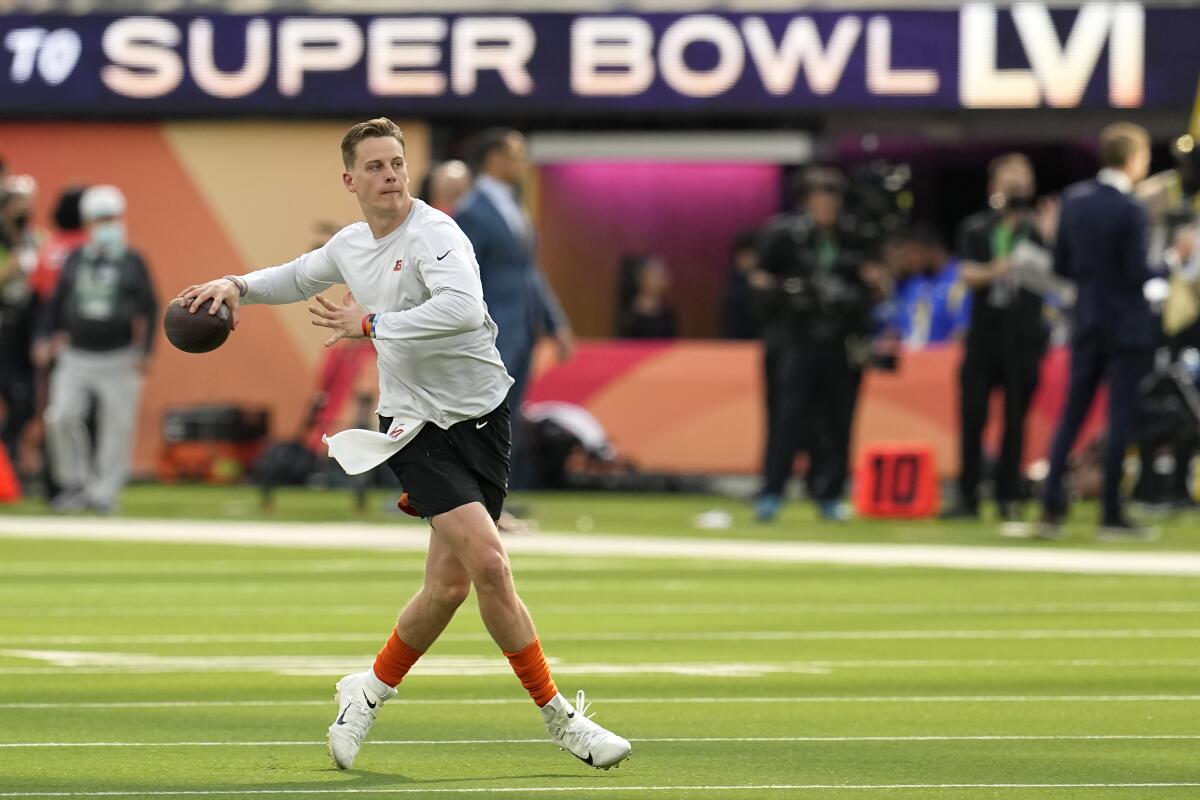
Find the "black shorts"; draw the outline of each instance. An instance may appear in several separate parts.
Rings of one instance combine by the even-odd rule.
[[[408,495],[408,502],[421,516],[427,519],[471,502],[481,502],[494,521],[499,518],[508,488],[511,444],[510,411],[506,400],[492,411],[478,418],[462,421],[445,430],[427,421],[414,439],[386,462]],[[380,416],[380,432],[387,432],[393,419]]]

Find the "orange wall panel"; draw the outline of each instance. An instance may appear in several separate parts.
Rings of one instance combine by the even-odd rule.
[[[0,147],[13,173],[31,173],[41,186],[39,223],[44,223],[60,187],[73,183],[111,183],[120,187],[127,197],[129,239],[147,258],[161,304],[198,277],[245,271],[247,266],[163,135],[161,126],[154,123],[59,124],[0,124]],[[230,401],[271,406],[284,426],[297,420],[309,379],[299,354],[273,317],[248,318],[222,349],[203,356],[183,354],[167,345],[157,325],[156,357],[141,399],[135,467],[140,472],[150,468],[157,456],[162,414],[168,406]]]
[[[330,218],[343,224],[357,220],[357,206],[340,185],[338,147],[346,123],[296,122],[283,125],[255,122],[209,123],[85,123],[64,121],[51,123],[0,123],[0,148],[11,174],[31,173],[40,186],[36,224],[46,227],[59,191],[69,184],[113,183],[127,195],[129,239],[147,258],[163,306],[184,286],[229,273],[241,273],[298,255],[312,246],[312,223]],[[220,350],[204,355],[187,355],[169,346],[156,325],[156,356],[142,395],[134,469],[149,473],[159,454],[162,414],[168,407],[220,403],[269,407],[275,435],[292,436],[313,388],[323,337],[308,326],[303,303],[287,307],[254,307],[244,310],[241,325]],[[427,166],[429,128],[421,122],[405,122],[414,184]]]
[[[757,343],[720,343],[689,341],[644,343],[582,342],[573,361],[554,365],[544,358],[537,359],[540,371],[530,391],[530,401],[562,399],[582,405],[598,418],[618,450],[645,470],[693,473],[757,474],[760,469],[765,429],[761,346]],[[920,441],[931,448],[940,475],[956,475],[959,463],[958,416],[958,370],[962,350],[956,345],[904,353],[897,373],[869,372],[865,376],[855,419],[852,465],[866,444],[889,441]],[[1062,405],[1067,359],[1062,349],[1052,351],[1043,362],[1042,380],[1026,424],[1026,461],[1044,457]],[[984,438],[993,449],[999,440],[999,406],[997,402]],[[1099,403],[1080,441],[1097,432],[1103,406]]]

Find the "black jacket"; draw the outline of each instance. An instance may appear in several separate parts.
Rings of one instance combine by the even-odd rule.
[[[849,225],[839,225],[828,231],[818,229],[807,215],[788,214],[776,218],[764,232],[760,241],[759,268],[775,278],[775,287],[757,293],[765,338],[769,343],[782,344],[794,343],[829,344],[868,333],[872,296],[861,276],[861,266],[872,255],[869,246]],[[833,253],[832,263],[822,263],[822,252]]]
[[[992,302],[993,284],[972,290],[971,316],[967,337],[967,348],[1015,347],[1035,359],[1040,359],[1048,339],[1048,326],[1046,322],[1042,297],[1024,289],[1014,288],[1007,305],[998,306]],[[967,218],[960,226],[958,236],[958,254],[963,260],[984,263],[990,262],[994,258],[993,231],[1001,223],[1001,215],[994,210],[986,209]],[[1025,222],[1016,226],[1013,233],[1013,242],[1026,239],[1041,246],[1043,242],[1032,222]]]
[[[45,337],[62,330],[67,333],[72,347],[90,351],[106,351],[129,347],[133,342],[135,319],[144,318],[146,326],[143,349],[149,354],[155,337],[153,327],[157,321],[157,301],[148,269],[140,254],[130,248],[117,258],[100,257],[91,247],[83,247],[68,256],[54,294],[44,307],[39,324],[39,334]]]
[[[1154,345],[1159,324],[1143,294],[1143,284],[1153,276],[1148,266],[1148,225],[1146,211],[1138,201],[1111,186],[1090,180],[1072,186],[1064,193],[1056,248],[1055,271],[1076,283],[1077,296],[1073,311],[1073,336],[1076,340],[1088,338],[1118,350],[1150,350]]]

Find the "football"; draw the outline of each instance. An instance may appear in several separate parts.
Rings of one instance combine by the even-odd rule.
[[[174,301],[168,306],[164,318],[164,331],[169,342],[178,349],[190,353],[202,353],[211,351],[222,345],[228,337],[231,330],[231,313],[223,303],[215,315],[209,313],[213,300],[206,301],[193,313],[189,313],[187,306],[178,301]]]

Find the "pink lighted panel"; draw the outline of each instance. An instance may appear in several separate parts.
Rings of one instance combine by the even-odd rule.
[[[760,226],[780,209],[780,169],[777,165],[620,163],[598,162],[543,166],[539,172],[538,217],[541,261],[578,333],[585,336],[612,336],[618,264],[623,253],[656,253],[664,257],[672,273],[674,304],[682,336],[710,336],[715,333],[720,294],[728,265],[729,249],[738,232]]]

